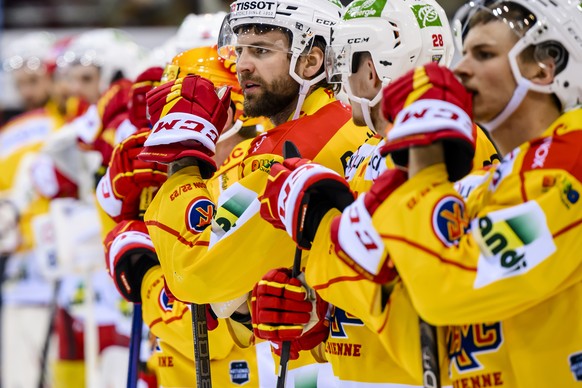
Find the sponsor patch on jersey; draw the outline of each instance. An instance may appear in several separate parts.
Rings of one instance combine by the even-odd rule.
[[[250,370],[247,361],[241,360],[243,361],[234,361],[230,362],[230,370],[229,368],[231,382],[238,385],[242,385],[250,381]]]
[[[411,6],[411,9],[416,17],[416,18],[421,29],[427,27],[434,27],[443,26],[437,11],[433,6],[427,4],[425,5],[415,5]]]
[[[503,342],[501,323],[497,322],[489,324],[479,324],[456,326],[450,327],[447,333],[447,351],[450,361],[452,367],[456,367],[460,374],[483,369],[483,366],[478,357],[479,353],[488,353],[497,351]]]
[[[172,311],[173,306],[173,302],[172,301],[167,294],[165,290],[165,288],[162,288],[160,293],[159,296],[159,305],[162,310],[168,312],[168,311]]]
[[[204,231],[207,227],[211,225],[215,210],[215,204],[205,197],[199,197],[192,200],[188,206],[186,212],[186,224],[189,231],[196,234]]]
[[[477,275],[475,280],[474,287],[479,288],[503,279],[524,274],[545,260],[557,250],[547,223],[545,214],[536,201],[529,201],[520,205],[489,213],[481,218],[474,219],[471,223],[471,230],[481,251],[478,262]]]
[[[582,352],[578,352],[569,356],[569,361],[570,369],[572,372],[576,381],[582,381]]]
[[[432,218],[433,230],[440,241],[446,246],[452,246],[457,244],[460,238],[464,235],[467,230],[469,225],[469,221],[465,211],[465,204],[460,198],[451,195],[443,198],[437,203],[433,211]]]

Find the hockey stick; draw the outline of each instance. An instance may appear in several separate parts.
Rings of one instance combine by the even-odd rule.
[[[212,386],[211,380],[210,361],[209,348],[208,333],[206,313],[206,305],[192,303],[191,307],[193,334],[195,363],[196,369],[196,379],[198,388],[211,388]]]
[[[141,341],[143,320],[141,304],[133,304],[133,309],[131,333],[129,351],[129,363],[127,383],[127,388],[136,388],[137,386],[139,362],[139,357]]]
[[[429,324],[419,317],[420,338],[423,374],[423,388],[441,388],[440,375],[437,340],[437,332],[435,326]]]
[[[127,388],[137,388],[139,362],[139,357],[141,344],[143,323],[142,308],[141,304],[133,304],[132,323],[129,352],[129,362],[127,384]],[[143,220],[144,215],[153,197],[153,187],[148,187],[143,189],[140,196],[139,213],[139,219]]]
[[[282,345],[279,370],[277,382],[277,388],[285,388],[286,377],[290,355],[291,343],[290,341],[284,341]],[[288,158],[301,157],[297,148],[293,142],[289,141],[285,141],[283,151],[283,156],[286,160]],[[297,245],[295,252],[294,260],[292,270],[292,277],[297,278],[300,274],[301,268],[300,270],[302,254],[301,249]],[[309,194],[304,192],[303,205],[304,209],[309,201]],[[298,234],[298,239],[300,240],[299,232],[303,230],[303,225],[301,223]],[[302,208],[302,212],[306,211]]]
[[[38,384],[38,388],[43,388],[45,385],[45,376],[47,367],[48,355],[49,348],[52,335],[53,335],[58,308],[58,296],[61,284],[61,279],[55,279],[53,287],[53,294],[50,307],[49,318],[48,326],[43,345],[41,352],[41,362],[40,371]]]
[[[0,340],[3,336],[1,334],[3,329],[1,324],[3,317],[3,304],[4,296],[3,291],[4,282],[6,275],[5,273],[6,269],[6,265],[9,258],[9,254],[1,254],[0,257]],[[0,341],[0,385],[3,380],[2,365],[3,362],[2,341]]]

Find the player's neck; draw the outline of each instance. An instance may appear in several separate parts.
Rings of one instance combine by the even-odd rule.
[[[492,137],[503,156],[524,143],[542,135],[545,130],[560,116],[560,112],[551,100],[550,95],[532,95],[531,92],[516,111],[502,124],[492,132]]]
[[[270,121],[275,125],[273,126],[278,126],[290,120],[291,116],[294,114],[297,105],[298,97],[296,97],[289,105],[284,108],[278,113],[270,117],[269,116]]]

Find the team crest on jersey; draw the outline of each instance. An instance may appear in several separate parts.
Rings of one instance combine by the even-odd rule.
[[[250,370],[247,361],[241,360],[243,361],[234,361],[230,362],[230,370],[229,368],[231,382],[238,385],[242,385],[250,381]]]
[[[162,288],[159,297],[159,305],[162,310],[168,312],[168,311],[172,311],[173,306],[173,302],[172,301],[168,296],[164,288]]]
[[[582,381],[582,352],[578,352],[569,356],[569,361],[570,369],[572,372],[576,381]]]
[[[461,237],[468,230],[469,224],[469,219],[465,212],[465,206],[463,201],[459,198],[455,196],[446,196],[439,201],[436,205],[433,212],[432,219],[433,229],[436,235],[445,246],[452,246],[458,243],[458,241]]]
[[[344,328],[344,325],[360,326],[364,325],[362,321],[356,317],[348,313],[341,309],[334,306],[332,309],[331,315],[330,336],[333,338],[349,338]]]
[[[196,234],[203,232],[211,223],[215,210],[215,206],[213,202],[204,197],[198,197],[191,201],[187,208],[186,215],[186,224],[189,231]]]
[[[497,351],[503,342],[501,327],[501,323],[497,322],[490,324],[480,324],[457,326],[451,327],[447,335],[447,349],[451,365],[456,367],[460,373],[482,369],[483,365],[479,361],[478,357],[480,353],[491,352]]]

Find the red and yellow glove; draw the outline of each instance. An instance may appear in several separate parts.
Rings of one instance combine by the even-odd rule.
[[[226,123],[230,106],[230,87],[225,87],[215,91],[214,85],[208,80],[196,75],[189,75],[184,78],[179,78],[174,81],[164,84],[147,93],[147,101],[152,127],[152,132],[145,144],[145,148],[139,156],[141,160],[160,163],[168,163],[184,157],[194,157],[199,160],[199,165],[203,178],[209,178],[216,170],[216,165],[212,158],[215,152],[215,145]]]
[[[147,115],[147,103],[146,94],[159,85],[164,70],[160,67],[151,67],[142,72],[136,79],[133,84],[129,93],[128,112],[130,122],[138,129],[144,128],[148,128],[150,125]]]
[[[431,63],[413,70],[389,84],[384,91],[382,106],[383,113],[388,120],[394,123],[393,127],[388,131],[386,144],[380,149],[383,155],[390,153],[395,163],[404,166],[408,164],[408,149],[412,147],[424,146],[443,141],[445,161],[451,181],[455,181],[466,175],[472,169],[472,161],[475,151],[476,128],[472,122],[472,96],[455,77],[452,71],[435,63]]]
[[[375,212],[388,196],[407,180],[407,174],[399,169],[391,169],[386,171],[377,178],[369,191],[360,195],[357,200],[350,205],[338,216],[332,221],[331,236],[338,257],[354,270],[372,281],[383,284],[392,281],[397,277],[397,273],[390,261],[382,239],[372,224],[372,217]]]
[[[302,249],[309,249],[320,222],[327,211],[332,208],[342,209],[354,200],[353,194],[350,190],[348,183],[341,176],[331,169],[301,158],[290,158],[284,160],[282,164],[276,163],[271,168],[265,192],[261,200],[261,206],[260,213],[263,218],[277,228],[285,230]]]
[[[251,306],[252,325],[255,336],[271,341],[276,354],[280,355],[282,341],[291,341],[291,359],[298,359],[299,351],[312,349],[327,339],[329,332],[329,321],[327,317],[328,303],[322,300],[312,289],[309,293],[300,280],[291,276],[291,270],[286,268],[270,270],[255,286],[252,293]]]
[[[130,219],[137,219],[140,211],[140,197],[143,190],[149,188],[153,192],[167,180],[166,165],[142,161],[136,157],[142,151],[144,143],[149,133],[148,129],[142,129],[121,142],[114,150],[108,170],[99,182],[96,192],[98,201],[101,207],[117,222]]]

